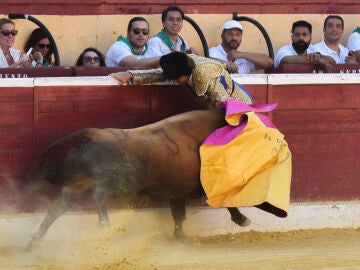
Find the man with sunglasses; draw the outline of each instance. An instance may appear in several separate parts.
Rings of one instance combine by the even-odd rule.
[[[161,55],[161,53],[147,44],[149,37],[150,30],[149,29],[149,24],[145,18],[141,17],[133,17],[129,22],[127,32],[127,37],[120,36],[117,40],[109,49],[106,55],[105,63],[107,67],[117,67],[117,66],[133,68],[138,67],[148,68],[159,67],[159,58]]]
[[[23,54],[18,50],[12,48],[15,42],[15,37],[18,32],[15,28],[14,22],[6,18],[2,18],[0,21],[0,68],[25,67],[32,67],[31,63],[32,59],[27,54]]]

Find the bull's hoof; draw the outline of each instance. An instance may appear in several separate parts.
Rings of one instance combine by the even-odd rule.
[[[101,227],[109,227],[110,225],[109,220],[99,220],[99,223]]]
[[[244,215],[242,214],[240,214],[240,216],[236,218],[232,218],[232,220],[234,223],[239,225],[240,226],[245,227],[251,224],[251,220]]]
[[[239,225],[243,227],[249,226],[251,224],[251,220],[245,216],[244,215],[245,218]]]
[[[186,235],[182,229],[183,228],[180,228],[176,226],[174,231],[173,238],[176,241],[185,241],[189,239]]]
[[[28,252],[33,250],[39,248],[40,244],[40,242],[38,242],[30,241],[23,249],[22,251],[24,252]]]
[[[176,241],[182,242],[190,240],[189,239],[189,237],[183,233],[181,234],[174,234],[173,239]]]
[[[43,238],[36,234],[34,234],[33,233],[32,238],[29,242],[23,249],[23,251],[30,251],[35,249],[39,247],[42,239]]]

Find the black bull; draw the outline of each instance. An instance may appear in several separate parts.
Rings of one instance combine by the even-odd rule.
[[[83,129],[73,133],[52,143],[43,153],[38,162],[38,166],[44,163],[49,152],[58,146],[76,139],[80,139],[79,143],[67,153],[61,172],[61,177],[64,183],[58,198],[52,203],[44,220],[37,231],[33,236],[32,243],[41,240],[52,223],[62,214],[70,208],[71,204],[91,189],[99,217],[99,222],[103,224],[108,222],[106,199],[113,190],[125,195],[135,194],[139,192],[169,199],[171,210],[175,225],[174,232],[174,239],[185,237],[182,226],[185,216],[185,199],[190,198],[199,198],[205,195],[200,182],[200,164],[199,147],[206,137],[214,130],[225,125],[223,110],[198,110],[176,115],[155,123],[134,129],[97,129],[93,128]],[[228,208],[232,221],[244,227],[250,222],[237,208]]]

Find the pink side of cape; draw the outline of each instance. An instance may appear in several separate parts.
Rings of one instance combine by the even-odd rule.
[[[246,127],[247,121],[243,119],[242,115],[247,112],[255,112],[260,119],[267,127],[276,128],[274,124],[270,121],[268,117],[258,113],[261,112],[267,112],[271,111],[277,107],[278,103],[272,104],[246,104],[234,99],[230,99],[221,103],[218,108],[221,109],[225,108],[226,110],[225,118],[231,115],[238,114],[239,121],[237,126],[228,125],[224,127],[218,129],[211,133],[205,140],[202,144],[211,145],[223,145],[228,143],[231,141]]]

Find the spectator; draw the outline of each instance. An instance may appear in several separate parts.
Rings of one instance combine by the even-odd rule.
[[[35,28],[32,32],[26,43],[24,48],[26,52],[31,48],[32,48],[32,52],[31,54],[33,59],[32,64],[35,67],[49,67],[53,65],[52,62],[52,56],[54,52],[53,47],[48,37],[48,36],[44,30],[40,28]]]
[[[96,49],[91,47],[88,47],[80,54],[77,60],[75,65],[78,66],[97,67],[102,66],[106,66],[105,64],[104,57],[102,53]]]
[[[292,43],[284,46],[279,49],[275,57],[274,65],[276,69],[281,64],[316,64],[320,66],[325,71],[329,72],[333,71],[335,62],[330,56],[321,56],[321,54],[317,53],[314,45],[311,44],[312,36],[312,25],[306,21],[300,20],[293,23],[291,33],[291,37]]]
[[[341,16],[335,15],[330,15],[325,18],[323,30],[324,34],[324,39],[320,42],[315,44],[315,50],[322,55],[326,55],[332,57],[337,64],[342,64],[346,63],[347,57],[350,51],[346,47],[339,43],[342,36],[344,29],[344,22]]]
[[[360,63],[360,27],[358,27],[349,35],[347,43],[347,47],[350,51],[349,55],[351,56],[348,58],[354,58],[352,59],[356,61],[353,63]]]
[[[184,13],[179,7],[175,6],[170,6],[164,10],[161,17],[163,28],[162,30],[149,40],[148,45],[160,51],[162,55],[167,54],[173,51],[177,51],[195,54],[197,54],[196,50],[192,47],[189,47],[188,43],[182,38],[179,34],[182,29],[184,17]]]
[[[1,18],[0,21],[0,68],[25,67],[31,67],[31,61],[32,61],[31,57],[26,54],[22,54],[19,50],[12,48],[15,42],[15,37],[18,32],[15,28],[14,22],[9,19],[5,18]]]
[[[150,32],[149,27],[147,20],[142,17],[133,17],[129,22],[127,30],[127,37],[119,36],[117,40],[109,49],[106,55],[105,64],[109,67],[115,67],[119,66],[133,68],[151,68],[159,66],[159,60],[161,53],[147,44],[149,37]]]
[[[223,41],[216,47],[210,48],[209,53],[210,57],[218,59],[227,62],[227,67],[228,71],[232,73],[247,74],[251,72],[256,69],[264,69],[269,68],[273,66],[273,60],[268,56],[264,54],[247,52],[237,50],[241,43],[242,39],[243,29],[242,25],[238,22],[234,20],[228,20],[222,27],[221,40]]]

